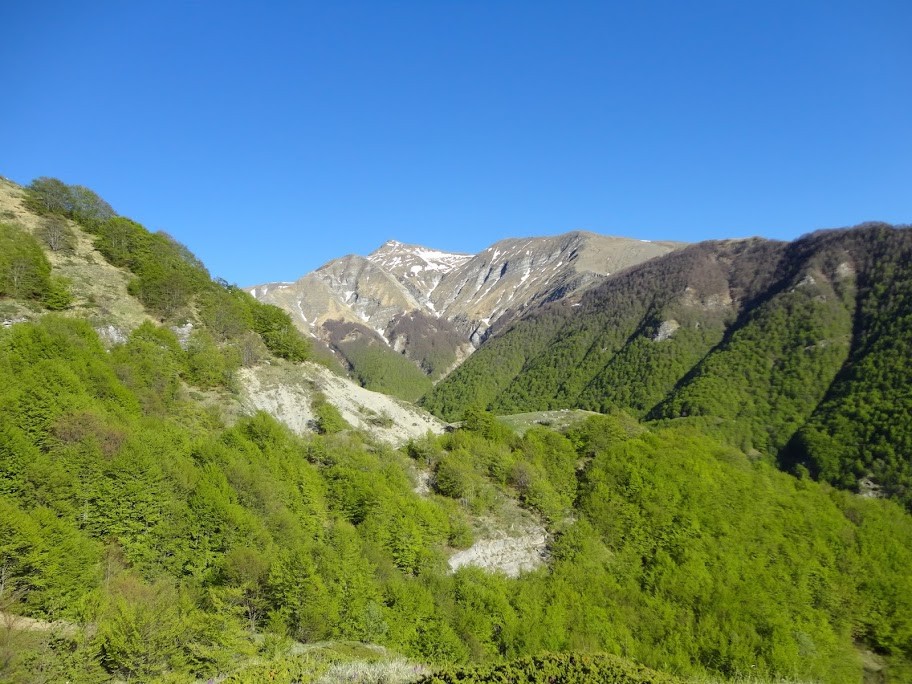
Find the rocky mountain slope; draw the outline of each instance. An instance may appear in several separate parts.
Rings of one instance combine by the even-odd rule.
[[[241,371],[239,400],[243,413],[251,413],[262,409],[285,424],[298,434],[306,434],[315,432],[318,418],[314,409],[314,398],[319,394],[334,406],[349,425],[370,434],[374,439],[398,446],[412,439],[422,438],[429,433],[442,434],[445,424],[434,416],[408,403],[381,393],[370,391],[318,364],[306,362],[296,366],[286,364],[262,365]]]
[[[535,306],[588,288],[603,278],[648,259],[668,253],[681,245],[676,243],[653,242],[605,236],[584,232],[574,232],[554,237],[502,240],[476,255],[451,253],[390,241],[366,257],[350,255],[332,261],[293,283],[269,283],[248,289],[257,299],[280,306],[289,312],[300,329],[330,344],[358,375],[358,357],[367,346],[377,353],[392,351],[406,356],[433,379],[439,378],[463,360],[489,336]]]

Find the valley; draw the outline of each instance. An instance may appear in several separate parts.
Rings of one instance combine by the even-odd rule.
[[[389,241],[367,257],[341,256],[297,281],[244,288],[211,278],[205,266],[174,238],[126,218],[88,188],[41,177],[25,188],[0,179],[0,680],[12,682],[438,682],[546,681],[556,677],[623,682],[903,682],[912,677],[912,517],[910,510],[912,383],[912,242],[909,227],[874,224],[808,234],[790,243],[756,238],[691,244],[648,242],[583,233],[504,240],[473,256]]]

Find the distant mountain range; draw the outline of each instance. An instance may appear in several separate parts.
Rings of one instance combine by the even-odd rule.
[[[422,391],[459,364],[490,336],[533,308],[591,287],[612,274],[681,247],[682,243],[656,242],[605,236],[587,232],[574,232],[552,237],[501,240],[476,255],[450,253],[391,240],[366,257],[350,255],[335,259],[293,283],[268,283],[248,289],[259,300],[279,306],[288,311],[299,328],[327,344],[368,386],[385,384],[371,367],[384,368],[385,363],[375,363],[380,356],[404,355],[425,375],[403,393],[406,398],[416,398],[416,389]],[[396,364],[400,375],[415,372]]]

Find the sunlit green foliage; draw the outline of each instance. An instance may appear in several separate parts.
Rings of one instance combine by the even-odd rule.
[[[521,372],[528,360],[545,351],[551,339],[563,322],[563,318],[556,312],[554,307],[546,307],[536,316],[523,321],[520,333],[498,335],[491,339],[423,397],[420,403],[427,409],[449,421],[460,420],[467,406],[478,405],[486,408],[491,406],[514,378]],[[533,410],[530,406],[522,410]]]
[[[350,365],[354,379],[365,388],[387,394],[410,401],[415,401],[431,387],[431,379],[406,357],[396,352],[384,343],[360,336],[348,341],[343,341],[336,344]]]
[[[645,431],[628,416],[593,416],[562,435],[537,427],[518,438],[480,409],[468,415],[466,429],[413,442],[403,453],[363,442],[357,432],[300,439],[262,412],[226,428],[185,398],[174,384],[187,370],[185,354],[171,332],[147,324],[108,354],[87,324],[52,316],[0,332],[0,370],[8,381],[0,390],[0,555],[8,612],[98,626],[90,636],[43,642],[27,658],[71,678],[96,673],[147,681],[171,672],[203,678],[234,669],[257,648],[250,635],[254,630],[301,640],[371,640],[428,662],[492,663],[546,651],[608,652],[680,674],[763,675],[855,682],[860,671],[853,644],[857,640],[898,664],[912,658],[912,519],[895,505],[829,490],[809,480],[797,480],[687,428]],[[514,496],[546,519],[553,535],[548,568],[511,579],[471,567],[448,573],[447,548],[472,543],[467,514],[492,515],[503,495]],[[430,472],[436,495],[415,495],[410,462]]]
[[[852,326],[852,312],[828,284],[806,283],[779,294],[746,315],[746,319],[715,351],[700,363],[665,402],[653,412],[653,417],[709,417],[719,422],[717,429],[730,437],[744,450],[756,449],[765,453],[777,453],[806,420],[823,397],[848,355]]]
[[[205,334],[195,340],[196,370],[191,373],[205,387],[225,383],[238,363],[251,360],[255,347],[244,337],[249,331],[256,332],[272,354],[294,362],[305,360],[310,357],[310,345],[293,324],[287,313],[274,306],[260,303],[237,287],[212,279],[203,264],[183,245],[164,232],[152,233],[139,223],[115,214],[108,204],[87,188],[67,185],[56,179],[39,178],[27,188],[27,205],[52,221],[65,217],[72,219],[94,236],[97,249],[114,265],[129,270],[133,275],[127,290],[139,299],[148,310],[162,321],[173,322],[196,321],[206,328],[214,343],[209,345]],[[69,304],[65,283],[48,279],[50,268],[36,242],[33,246],[16,236],[19,249],[36,249],[45,266],[40,294],[48,308],[59,309]],[[202,366],[211,362],[218,368],[204,373]],[[13,296],[28,297],[33,295],[24,292]],[[0,281],[4,263],[0,260]]]
[[[449,419],[456,419],[467,404],[479,402],[500,412],[508,413],[575,406],[604,411],[613,406],[629,407],[642,415],[674,387],[675,382],[721,339],[730,314],[724,307],[702,310],[694,307],[690,299],[713,295],[731,276],[718,257],[734,263],[731,272],[748,271],[767,256],[765,244],[720,245],[704,243],[643,264],[584,294],[579,302],[560,301],[537,310],[485,344],[423,399],[424,406]],[[654,340],[663,321],[674,320],[681,326],[669,339]]]
[[[860,638],[877,651],[908,659],[910,650],[897,644],[912,636],[912,608],[905,596],[912,579],[910,552],[899,539],[912,536],[912,520],[895,506],[822,489],[811,481],[797,481],[687,428],[644,433],[626,418],[591,418],[568,433],[572,461],[555,460],[549,473],[546,462],[537,474],[560,496],[562,480],[578,521],[560,531],[552,547],[552,569],[548,575],[531,574],[520,582],[501,628],[472,627],[472,634],[498,634],[496,641],[513,654],[550,649],[602,649],[691,675],[706,666],[726,676],[819,678],[825,681],[854,681],[859,667],[851,643]],[[491,443],[484,449],[462,432],[442,439],[446,455],[429,456],[441,464],[457,454],[462,483],[483,474],[493,478],[507,469],[520,450],[528,454],[546,432],[531,431],[531,440]],[[576,480],[566,478],[579,464],[591,459],[575,493]],[[551,434],[549,454],[561,453],[561,437]],[[887,517],[893,521],[892,533],[874,531]],[[414,456],[427,459],[429,450],[415,447]],[[519,493],[519,482],[507,476],[505,482]],[[867,625],[868,615],[881,625],[874,631]],[[898,533],[886,546],[876,539]]]
[[[34,180],[26,189],[26,206],[36,213],[43,215],[62,215],[85,224],[104,221],[116,215],[111,206],[90,189],[79,185],[68,185],[55,178],[41,177]]]
[[[433,487],[438,493],[463,502],[480,515],[493,507],[497,497],[497,487],[506,488],[522,503],[551,520],[559,520],[570,511],[576,492],[576,471],[578,456],[570,441],[557,433],[540,428],[529,429],[521,439],[515,437],[489,413],[475,409],[468,412],[465,429],[439,439],[444,451],[427,457],[425,461],[433,470]]]
[[[414,577],[424,569],[441,573],[442,547],[465,531],[464,515],[445,500],[423,500],[414,495],[405,457],[391,452],[371,456],[358,442],[301,441],[263,413],[224,429],[183,398],[177,384],[182,374],[194,372],[191,353],[183,351],[172,332],[145,323],[127,341],[107,354],[87,323],[47,316],[38,324],[21,324],[0,333],[0,369],[7,381],[0,389],[0,563],[5,609],[45,618],[95,622],[99,627],[87,648],[110,675],[142,680],[167,671],[193,672],[200,676],[223,669],[250,647],[246,631],[269,629],[301,639],[333,638],[385,642],[416,653],[424,640],[423,621],[434,613],[434,600]],[[396,592],[411,598],[397,602]],[[413,602],[423,596],[420,612]]]
[[[187,380],[198,387],[207,388],[230,385],[234,372],[241,364],[240,355],[235,348],[231,347],[220,348],[210,334],[205,329],[192,332],[186,344],[186,376]]]
[[[309,357],[309,344],[294,326],[288,313],[273,305],[258,302],[246,293],[237,295],[246,297],[246,302],[251,311],[253,320],[253,330],[261,336],[267,348],[275,355],[293,362],[302,361]]]
[[[326,400],[326,397],[321,393],[314,393],[311,402],[311,407],[315,416],[315,426],[318,432],[325,435],[338,433],[351,427],[343,417],[337,408]]]
[[[897,245],[885,229],[856,237],[865,241],[868,257],[857,308],[853,348],[847,365],[835,379],[824,400],[780,457],[786,466],[806,465],[817,477],[854,490],[860,478],[869,478],[882,492],[899,500],[912,510],[912,427],[912,295],[912,273],[909,266],[912,255],[912,239]]]

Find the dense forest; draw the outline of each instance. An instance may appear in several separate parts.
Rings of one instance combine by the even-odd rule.
[[[320,434],[298,436],[264,412],[235,418],[219,411],[219,400],[236,392],[237,368],[279,357],[303,363],[310,351],[285,314],[209,277],[202,265],[174,240],[117,215],[95,195],[64,184],[54,205],[58,181],[35,182],[27,198],[42,217],[33,230],[13,225],[4,229],[47,284],[55,281],[38,228],[53,220],[92,237],[101,255],[130,275],[130,290],[150,315],[122,340],[104,343],[81,309],[49,299],[42,288],[5,291],[0,304],[27,307],[32,320],[13,323],[0,332],[0,682],[189,681],[217,677],[232,683],[314,681],[348,660],[407,662],[401,681],[656,682],[722,680],[858,682],[871,659],[888,682],[912,678],[912,517],[894,501],[859,496],[813,480],[823,469],[788,475],[753,452],[765,432],[747,426],[749,453],[724,429],[699,420],[640,421],[654,408],[624,411],[610,407],[559,432],[537,424],[520,436],[482,406],[467,404],[460,429],[393,448],[347,426],[325,397],[318,397]],[[549,549],[540,567],[513,577],[468,566],[452,571],[447,558],[496,528],[509,529],[511,501],[545,525]],[[904,324],[894,309],[878,309],[873,300],[860,316],[897,318],[841,347],[860,361],[897,354],[880,336]],[[748,342],[724,331],[721,324],[701,341],[736,351]],[[839,383],[855,387],[852,375],[837,369],[826,396],[840,416]],[[738,327],[798,333],[758,314]],[[805,422],[805,441],[817,444],[823,413]],[[835,364],[825,347],[806,372]],[[870,394],[887,391],[866,373]],[[826,324],[811,311],[805,317],[809,326]],[[371,670],[374,681],[386,681],[386,670]],[[842,335],[841,318],[825,334]],[[894,268],[896,300],[904,290]],[[839,301],[856,296],[847,285]]]
[[[815,477],[854,490],[863,481],[912,508],[912,426],[907,418],[912,407],[912,270],[912,230],[873,223],[850,230],[822,231],[787,244],[758,239],[697,244],[618,274],[573,302],[559,302],[533,313],[487,343],[423,399],[423,406],[449,419],[457,419],[467,407],[476,403],[500,413],[575,407],[600,411],[623,408],[646,420],[694,424],[745,451],[762,454],[794,471],[807,470]]]
[[[88,626],[19,654],[12,666],[53,679],[153,678],[171,671],[202,676],[229,669],[255,650],[255,631],[306,642],[335,639],[376,642],[430,663],[489,662],[546,651],[604,651],[685,675],[707,671],[733,676],[749,672],[853,682],[860,670],[853,640],[901,660],[912,655],[912,519],[887,501],[865,500],[788,476],[688,428],[645,430],[622,418],[595,417],[562,435],[538,427],[519,439],[485,413],[477,412],[463,431],[413,444],[398,453],[350,433],[300,439],[263,413],[226,427],[180,392],[183,354],[148,325],[137,330],[128,342],[107,354],[90,328],[80,321],[45,316],[40,323],[15,325],[0,338],[2,374],[12,379],[2,395],[2,558],[6,612]],[[447,573],[446,550],[472,543],[472,518],[493,512],[498,497],[510,495],[541,515],[554,535],[548,567],[513,580],[472,568]],[[416,466],[433,472],[434,495],[416,495],[410,471]]]

